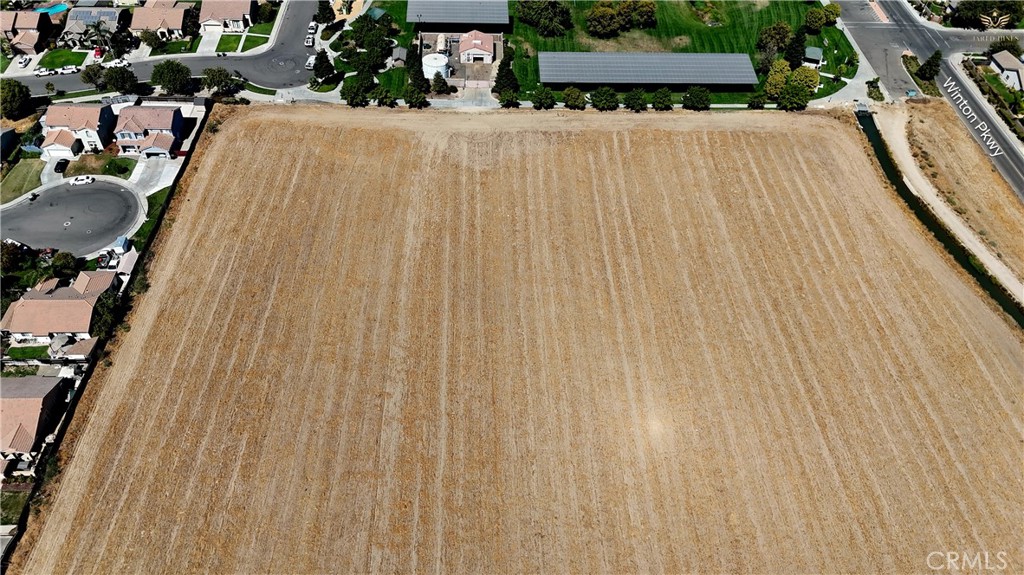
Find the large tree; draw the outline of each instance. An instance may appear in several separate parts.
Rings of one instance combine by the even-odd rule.
[[[610,1],[602,0],[593,5],[588,12],[586,16],[587,32],[591,35],[600,38],[608,38],[616,36],[619,32],[621,27],[621,23],[619,14],[615,6]]]
[[[516,5],[516,15],[520,21],[535,27],[540,35],[544,37],[555,37],[564,35],[566,31],[573,27],[570,9],[562,0],[517,0]]]
[[[187,66],[176,60],[166,60],[159,63],[154,66],[151,78],[151,82],[156,85],[160,85],[164,92],[172,94],[193,94],[194,88],[191,71]]]
[[[446,80],[440,71],[437,71],[434,76],[431,83],[431,89],[435,94],[442,95],[448,94],[449,86]]]
[[[613,111],[619,109],[620,101],[618,94],[610,87],[605,86],[595,89],[590,95],[590,99],[592,107],[599,111]]]
[[[805,109],[811,98],[811,93],[804,86],[791,82],[786,84],[778,98],[778,109],[786,111],[793,111]]]
[[[642,29],[655,27],[657,23],[656,16],[656,8],[654,0],[621,0],[617,7],[619,13],[621,25],[624,32],[630,28]]]
[[[563,91],[563,97],[566,108],[572,110],[584,110],[587,104],[585,94],[576,87],[570,86]]]
[[[1003,20],[1007,21],[1005,27],[1012,28],[1024,18],[1024,2],[1001,0],[961,0],[957,5],[953,14],[953,23],[960,27],[984,29],[996,24]]]
[[[942,52],[940,50],[936,50],[918,69],[916,72],[916,76],[921,79],[927,81],[933,81],[939,73],[942,56]]]
[[[711,93],[707,88],[699,86],[695,86],[688,89],[684,94],[682,100],[682,104],[685,109],[700,111],[709,110],[711,106]]]
[[[822,7],[825,17],[825,23],[829,26],[834,26],[841,15],[841,9],[840,5],[832,2]]]
[[[323,50],[319,50],[315,56],[313,67],[313,72],[316,77],[321,80],[325,79],[335,74],[336,71],[327,53]]]
[[[203,77],[202,81],[203,87],[209,90],[223,94],[230,94],[240,89],[242,85],[242,81],[226,69],[222,67],[211,67],[203,70]]]
[[[806,66],[803,66],[793,71],[790,75],[788,82],[799,84],[813,93],[817,89],[820,79],[819,73],[816,69]]]
[[[345,79],[340,94],[341,98],[351,107],[365,107],[369,105],[370,101],[369,95],[375,87],[373,74],[360,72],[351,77]]]
[[[673,109],[673,104],[672,93],[667,87],[663,87],[654,92],[652,99],[652,108],[657,111],[669,111]]]
[[[826,23],[826,16],[824,10],[818,7],[812,7],[805,15],[805,19],[804,23],[806,28],[813,33],[819,33]]]
[[[1002,51],[1007,51],[1019,58],[1024,53],[1020,41],[1016,38],[1009,36],[1005,36],[997,39],[991,43],[986,53],[989,56]]]
[[[769,71],[764,87],[764,91],[769,98],[775,99],[779,97],[787,81],[788,76],[790,72],[790,64],[784,60],[777,60],[772,65]]]
[[[31,96],[30,90],[23,84],[16,80],[8,78],[2,78],[0,81],[0,111],[3,117],[13,119],[20,118],[25,111],[30,100]]]
[[[162,48],[165,44],[165,42],[161,36],[152,30],[143,30],[139,36],[141,42],[146,45],[155,50]]]
[[[760,29],[756,43],[756,48],[760,51],[775,54],[783,50],[788,44],[792,37],[792,31],[790,26],[787,22],[779,21]]]
[[[397,104],[397,100],[388,89],[378,84],[370,93],[368,96],[370,100],[375,101],[378,107],[383,107],[394,108]]]
[[[518,93],[520,89],[519,81],[512,68],[512,62],[514,58],[514,53],[510,47],[506,49],[500,62],[494,85],[493,91],[499,94],[506,91],[510,91]]]
[[[646,111],[648,106],[646,92],[640,88],[635,88],[626,94],[623,98],[623,106],[627,109],[637,113]]]
[[[105,69],[98,62],[85,66],[80,75],[80,78],[83,83],[92,84],[98,89],[103,82]]]
[[[331,3],[325,0],[320,0],[318,3],[318,8],[313,19],[317,24],[328,24],[333,22],[335,18],[335,14],[331,5]]]
[[[533,93],[531,97],[533,108],[537,110],[548,110],[554,108],[556,104],[556,100],[551,89],[545,86],[539,86]]]
[[[135,74],[130,69],[121,67],[108,68],[104,73],[104,82],[107,87],[120,93],[124,94],[137,93],[138,80]]]
[[[429,101],[426,97],[425,93],[418,90],[416,86],[412,84],[406,86],[404,93],[404,99],[407,106],[412,109],[420,109],[428,107],[430,105]]]
[[[789,64],[791,69],[795,69],[801,66],[805,55],[806,45],[806,34],[803,28],[799,28],[786,47],[784,57]]]
[[[518,99],[517,93],[509,90],[502,92],[499,96],[499,103],[502,108],[519,108],[521,103]]]

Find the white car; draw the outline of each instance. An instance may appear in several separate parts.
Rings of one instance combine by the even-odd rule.
[[[80,69],[78,66],[68,65],[70,66],[65,66],[57,70],[58,73],[62,75],[73,74],[79,73]]]
[[[31,59],[28,55],[24,55],[17,61],[17,65],[21,68],[25,68],[30,64],[31,60]]]
[[[310,34],[314,34],[317,30],[319,25],[315,22],[311,22],[308,26],[307,31]]]
[[[42,68],[37,68],[34,73],[36,77],[42,77],[54,75],[58,74],[57,70]]]
[[[74,186],[90,184],[95,182],[95,178],[91,176],[79,176],[72,179],[69,183],[69,185]]]
[[[119,58],[111,61],[100,63],[105,68],[127,68],[131,67],[131,63],[123,58]]]
[[[305,64],[305,69],[308,70],[313,70],[316,58],[315,55],[313,56],[309,56]]]
[[[315,40],[313,35],[309,35],[305,37],[304,46],[307,47],[313,47],[314,45]]]

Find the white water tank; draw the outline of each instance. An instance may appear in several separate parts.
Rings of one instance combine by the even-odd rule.
[[[423,55],[422,62],[422,67],[424,76],[429,79],[433,78],[437,72],[441,73],[442,77],[449,78],[448,58],[442,54],[434,53]]]

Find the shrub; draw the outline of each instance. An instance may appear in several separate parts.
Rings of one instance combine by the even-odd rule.
[[[582,91],[577,88],[570,86],[563,92],[563,96],[565,107],[571,110],[584,110],[586,107],[586,98]]]
[[[520,103],[516,93],[508,90],[506,90],[499,95],[499,103],[502,108],[520,108]]]
[[[645,92],[641,88],[636,88],[627,93],[623,99],[623,104],[625,108],[634,112],[638,113],[646,111],[648,106]]]
[[[682,104],[685,109],[698,111],[709,110],[711,106],[711,94],[708,89],[700,86],[696,86],[688,89],[684,94],[682,100]]]
[[[764,109],[767,102],[767,97],[763,92],[759,92],[752,96],[748,102],[748,108],[750,109],[759,110]]]
[[[657,111],[669,111],[673,109],[672,92],[667,88],[661,88],[654,92],[652,99],[652,108]]]
[[[618,109],[620,104],[619,96],[612,88],[605,86],[597,89],[590,94],[591,105],[598,111],[613,111]]]
[[[550,88],[543,86],[539,86],[534,92],[531,97],[533,108],[537,110],[548,110],[555,107],[556,101],[553,93]]]

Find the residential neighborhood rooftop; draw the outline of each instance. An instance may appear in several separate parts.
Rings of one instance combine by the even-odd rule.
[[[1023,63],[1009,51],[1003,50],[992,55],[992,60],[998,64],[1003,70],[1011,70],[1024,71],[1024,63]]]
[[[200,22],[215,20],[217,21],[230,20],[241,20],[245,15],[250,14],[253,2],[250,0],[207,0],[201,3],[200,12]]]
[[[115,131],[125,130],[138,133],[148,130],[154,130],[161,129],[170,130],[173,126],[175,115],[180,113],[178,108],[157,106],[131,106],[122,109],[119,113]]]
[[[15,378],[3,378],[0,382],[0,449],[4,452],[29,452],[35,442],[39,424],[42,418],[43,401],[61,382],[60,378],[35,375]]]
[[[48,107],[44,116],[45,125],[51,127],[66,128],[74,130],[81,130],[86,129],[95,130],[99,129],[100,118],[103,110],[106,106],[102,104],[74,103],[70,104],[56,104]]]
[[[134,9],[130,29],[137,30],[182,29],[187,9],[172,5],[162,5],[152,6],[148,5]]]

